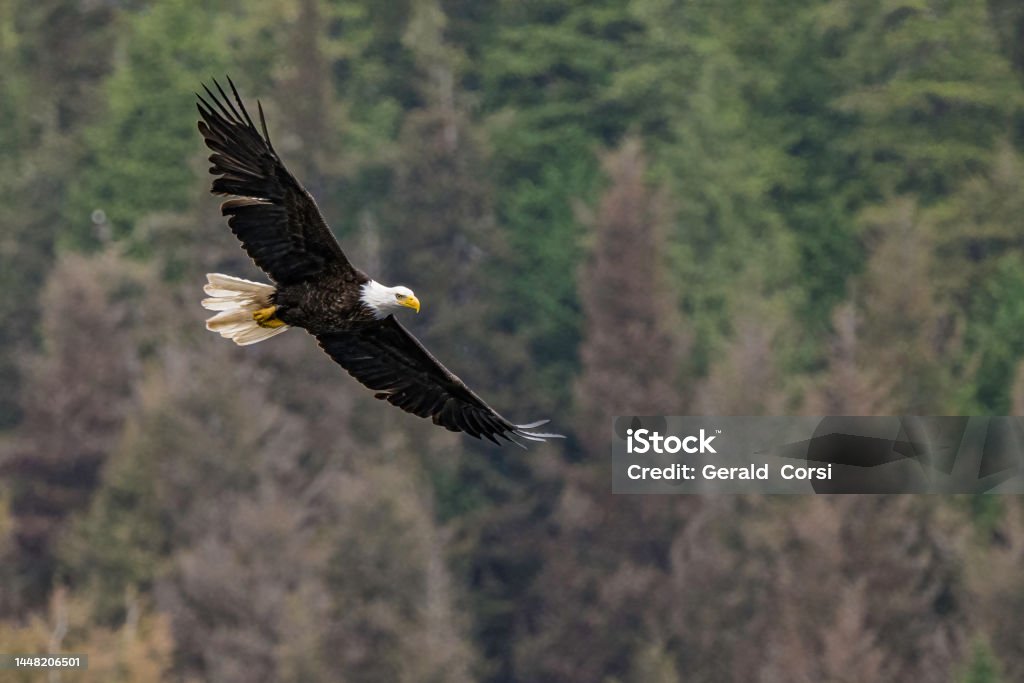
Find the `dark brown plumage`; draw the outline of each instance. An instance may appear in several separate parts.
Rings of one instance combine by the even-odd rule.
[[[258,105],[260,129],[252,121],[230,79],[231,98],[215,80],[216,94],[204,86],[206,97],[197,94],[200,119],[198,127],[212,153],[213,194],[234,196],[222,205],[222,213],[247,254],[276,283],[274,287],[217,274],[208,275],[206,308],[222,311],[207,322],[207,326],[242,345],[257,342],[292,326],[307,329],[334,360],[382,400],[446,428],[497,442],[497,437],[515,441],[515,437],[541,441],[560,435],[529,431],[547,421],[516,425],[499,415],[427,351],[388,311],[401,306],[419,309],[419,301],[405,287],[385,288],[351,265],[324,220],[312,197],[287,170],[271,144],[262,107]]]

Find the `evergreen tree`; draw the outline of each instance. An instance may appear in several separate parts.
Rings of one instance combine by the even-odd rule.
[[[851,301],[837,307],[833,317],[833,334],[826,356],[827,366],[823,374],[810,389],[806,398],[805,413],[813,415],[887,415],[896,412],[888,401],[892,394],[895,378],[883,376],[884,370],[878,368],[872,360],[872,352],[864,348],[862,315]]]
[[[492,44],[471,76],[482,83],[482,107],[493,147],[498,219],[508,238],[512,258],[495,269],[493,276],[502,284],[502,327],[515,332],[528,357],[546,359],[538,369],[545,393],[517,385],[518,395],[532,397],[523,410],[550,415],[569,402],[582,318],[573,277],[580,258],[580,227],[572,210],[574,200],[593,201],[602,177],[596,153],[603,146],[614,145],[628,125],[628,119],[605,100],[604,92],[620,64],[624,47],[640,28],[625,5],[611,1],[580,3],[563,0],[546,0],[532,3],[502,2],[494,17],[497,27]],[[534,383],[539,373],[530,373]]]
[[[708,415],[724,414],[739,415],[773,415],[784,414],[791,398],[784,370],[785,355],[793,346],[790,336],[796,327],[784,306],[778,301],[758,301],[742,307],[735,314],[731,338],[722,341],[720,355],[712,360],[706,377],[699,387],[695,403],[698,413]]]
[[[885,403],[897,414],[949,414],[956,403],[954,378],[964,369],[955,361],[959,356],[961,339],[949,310],[949,302],[937,294],[934,282],[939,276],[934,257],[935,225],[913,200],[904,198],[863,214],[863,222],[871,253],[858,293],[864,322],[863,364],[871,367],[888,387]]]
[[[65,218],[70,225],[66,237],[74,245],[88,245],[94,242],[91,224],[98,221],[117,238],[130,235],[137,221],[148,212],[180,209],[187,205],[195,190],[193,170],[188,162],[198,151],[195,128],[196,115],[193,92],[213,75],[225,72],[227,48],[217,31],[226,18],[211,7],[198,6],[186,0],[172,0],[155,4],[147,10],[128,15],[123,48],[124,56],[105,85],[108,107],[102,123],[95,124],[87,133],[89,173],[80,174],[74,184]]]
[[[962,394],[960,411],[1006,413],[1010,408],[1010,392],[1014,368],[1024,354],[1024,348],[1013,331],[1024,323],[1024,310],[1018,305],[1024,284],[1020,275],[1024,257],[1017,235],[1020,211],[1024,210],[1018,189],[1022,176],[1021,156],[1007,143],[1002,143],[988,172],[972,177],[928,213],[935,226],[935,262],[943,277],[934,279],[938,295],[948,301],[964,334],[962,364],[969,367],[973,373],[969,389]]]
[[[775,72],[761,66],[761,61],[782,62],[779,44],[788,44],[788,39],[775,42],[762,34],[766,21],[755,20],[759,11],[736,3],[711,4],[683,9],[666,3],[638,3],[636,11],[644,29],[626,67],[617,74],[609,95],[625,110],[637,110],[636,120],[654,141],[654,169],[666,182],[676,210],[675,226],[666,235],[679,302],[694,330],[694,359],[700,372],[706,372],[714,354],[733,333],[732,320],[752,298],[771,298],[783,293],[789,307],[801,303],[795,286],[799,252],[775,197],[785,191],[801,167],[785,156],[785,146],[801,124],[789,125],[754,96],[766,99],[766,83],[776,78]],[[797,32],[800,28],[800,13],[794,12]]]
[[[1010,0],[996,0],[989,4],[992,24],[999,37],[1004,52],[1014,69],[1019,80],[1024,76],[1024,32],[1024,9],[1017,3]]]
[[[983,0],[956,2],[895,3],[834,1],[821,10],[821,26],[830,34],[836,53],[833,76],[848,84],[849,91],[834,101],[836,109],[853,117],[852,126],[842,142],[848,165],[856,174],[846,191],[870,201],[901,193],[917,193],[926,205],[955,189],[958,182],[987,169],[997,144],[1024,100],[1006,59],[1000,52],[988,10],[989,4]]]

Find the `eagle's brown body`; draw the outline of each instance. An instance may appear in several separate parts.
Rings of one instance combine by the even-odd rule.
[[[360,271],[354,269],[348,273],[327,276],[314,283],[306,281],[290,285],[278,286],[270,299],[277,308],[276,317],[290,326],[303,328],[315,335],[349,329],[355,324],[376,322],[375,314],[360,300],[361,287],[371,279]]]

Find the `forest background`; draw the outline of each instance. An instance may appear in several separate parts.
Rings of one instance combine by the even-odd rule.
[[[1018,497],[612,497],[608,467],[610,417],[621,414],[1016,414],[1024,413],[1024,4],[1011,0],[688,0],[256,0],[203,3],[190,0],[0,0],[0,646],[4,652],[73,651],[90,655],[90,670],[61,681],[526,681],[632,683],[751,681],[1024,681],[1024,506]],[[384,281],[413,286],[425,306],[408,324],[441,359],[514,421],[550,417],[565,443],[500,449],[440,430],[376,401],[297,331],[243,350],[205,331],[199,301],[206,271],[260,278],[218,215],[192,92],[229,73],[250,105],[261,98],[277,150],[317,199],[352,260]],[[0,681],[36,679],[6,670]]]

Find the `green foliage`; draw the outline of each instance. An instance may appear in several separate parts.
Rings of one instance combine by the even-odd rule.
[[[108,108],[103,120],[87,132],[89,173],[80,175],[73,189],[66,219],[70,225],[64,238],[71,244],[84,246],[94,242],[94,228],[117,238],[129,237],[137,221],[148,212],[182,208],[195,194],[193,169],[189,162],[197,153],[194,98],[191,94],[203,83],[226,72],[228,49],[215,30],[227,17],[210,7],[183,0],[168,0],[126,17],[128,28],[117,67],[106,84]]]
[[[346,127],[343,131],[345,156],[355,161],[357,168],[368,166],[370,171],[388,156],[389,148],[401,128],[403,112],[419,104],[420,97],[413,56],[404,44],[410,3],[405,1],[381,3],[370,0],[349,0],[345,2],[324,3],[325,20],[327,27],[326,50],[331,63],[339,99],[347,111]],[[380,187],[367,180],[370,186],[361,188],[363,195],[379,193]]]
[[[753,282],[759,297],[783,296],[787,307],[799,306],[804,296],[793,287],[799,256],[790,218],[801,207],[778,201],[778,196],[792,195],[806,161],[787,153],[805,126],[791,112],[785,97],[797,97],[787,79],[807,78],[793,66],[796,41],[764,34],[778,18],[761,16],[761,11],[741,4],[694,6],[684,13],[662,2],[637,2],[634,12],[644,29],[607,95],[631,115],[631,122],[655,141],[654,169],[668,184],[670,200],[677,216],[666,246],[672,255],[675,284],[682,308],[695,331],[695,362],[703,373],[724,341],[734,333],[732,322],[743,306]],[[814,267],[803,271],[799,287],[812,292],[817,285]],[[787,17],[787,32],[801,30],[803,14],[793,9],[794,18]],[[801,247],[814,243],[802,235]]]
[[[964,668],[962,673],[957,679],[957,683],[1000,683],[1005,680],[1001,674],[1001,666],[998,658],[987,643],[983,639],[979,639],[974,642],[970,659]]]
[[[959,324],[964,327],[964,364],[975,368],[975,379],[963,393],[963,411],[1005,414],[1011,410],[1011,385],[1022,350],[1015,342],[1021,312],[1018,305],[1021,282],[1019,272],[1024,255],[1017,233],[1017,218],[1024,207],[1019,190],[1022,175],[1020,154],[1006,142],[1001,142],[995,151],[993,162],[985,174],[973,177],[931,210],[936,229],[936,252],[944,271],[935,283],[942,295],[955,305]]]
[[[1013,80],[1007,60],[1000,52],[988,13],[988,4],[982,0],[955,2],[888,3],[878,0],[869,3],[835,0],[820,10],[821,26],[838,48],[832,76],[850,85],[848,92],[834,100],[834,107],[855,119],[841,146],[856,171],[858,180],[850,189],[868,198],[894,193],[919,192],[926,204],[953,190],[956,182],[987,168],[995,141],[1006,131],[1011,115],[1022,103],[1019,87],[1006,88]]]
[[[703,365],[730,332],[731,322],[750,290],[736,285],[742,281],[760,280],[756,296],[768,296],[791,289],[796,272],[796,254],[793,241],[771,199],[770,169],[783,161],[777,151],[751,136],[743,111],[747,109],[735,78],[740,66],[727,52],[707,56],[691,93],[688,116],[681,116],[675,134],[676,141],[659,156],[671,177],[671,195],[679,210],[671,246],[683,310],[692,318],[697,341],[698,362]]]
[[[981,538],[987,538],[997,530],[1007,514],[1007,507],[1001,497],[997,495],[975,494],[965,498],[967,511],[970,516],[974,528]]]
[[[494,149],[495,184],[502,189],[497,198],[498,221],[507,234],[512,257],[496,268],[495,275],[503,285],[501,327],[514,330],[531,357],[549,358],[538,380],[553,389],[544,400],[535,399],[532,408],[548,411],[568,402],[570,381],[577,365],[575,348],[579,340],[581,317],[575,289],[575,275],[580,256],[580,227],[572,209],[574,200],[592,201],[601,179],[596,154],[601,145],[613,143],[625,130],[629,121],[603,96],[624,56],[623,50],[639,27],[622,3],[606,2],[575,3],[564,0],[549,0],[535,3],[502,3],[495,17],[497,28],[492,44],[473,75],[483,86],[482,108],[489,117],[488,133]]]
[[[1011,388],[1016,367],[1024,353],[1024,342],[1018,333],[1024,325],[1024,260],[1019,254],[1007,254],[998,259],[993,272],[974,296],[972,311],[972,323],[966,339],[967,352],[977,365],[974,385],[973,404],[970,408],[990,414],[1012,414]]]

